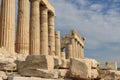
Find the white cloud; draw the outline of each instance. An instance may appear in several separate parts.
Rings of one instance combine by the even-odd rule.
[[[88,0],[76,0],[79,4],[83,6],[87,4],[88,2]]]
[[[112,56],[113,53],[116,54],[114,57],[116,56],[117,57],[120,50],[117,49],[117,50],[114,48],[119,48],[120,46],[120,45],[116,47],[112,45],[110,45],[110,48],[106,48],[109,46],[103,46],[104,44],[115,43],[120,43],[120,36],[119,38],[120,32],[120,12],[119,12],[115,9],[118,7],[116,7],[109,9],[106,10],[106,14],[102,15],[104,14],[98,13],[106,6],[99,4],[92,4],[89,8],[81,9],[77,9],[74,5],[73,3],[68,3],[64,1],[66,0],[50,0],[54,5],[56,9],[56,16],[57,14],[56,21],[56,28],[62,31],[63,33],[63,34],[67,32],[67,34],[69,30],[74,28],[78,30],[80,34],[86,37],[86,49],[93,50],[98,49],[98,51],[99,52],[94,51],[92,52],[96,52],[97,56],[93,57],[96,58],[100,56],[105,56],[103,55],[107,53],[107,56],[112,60],[116,58],[111,58],[109,54],[111,54]],[[78,7],[83,7],[83,5],[88,5],[89,2],[86,2],[89,0],[79,0],[80,4],[84,4]],[[99,50],[102,46],[103,49],[105,48],[106,50]],[[86,52],[86,54],[90,54],[92,55],[93,53]],[[109,5],[107,6],[111,6],[113,5]],[[116,5],[114,4],[113,4],[114,6]],[[100,53],[102,54],[99,54]]]
[[[113,2],[120,2],[120,0],[113,0]]]
[[[104,6],[100,4],[94,4],[90,6],[90,9],[93,10],[100,12],[103,8]]]

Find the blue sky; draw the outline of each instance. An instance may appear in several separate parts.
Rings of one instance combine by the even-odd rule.
[[[103,63],[106,61],[117,61],[120,65],[120,0],[49,0],[54,6],[56,10],[56,18],[55,25],[56,29],[61,31],[61,35],[68,34],[71,29],[77,29],[80,34],[80,35],[85,37],[86,38],[85,47],[85,56],[90,58],[94,58]]]

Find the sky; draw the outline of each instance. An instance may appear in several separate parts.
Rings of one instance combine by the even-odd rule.
[[[53,5],[55,8],[56,12],[55,27],[56,29],[61,31],[61,36],[65,34],[68,34],[71,29],[76,29],[79,33],[80,35],[85,37],[85,57],[93,58],[96,59],[102,63],[102,64],[107,61],[117,61],[120,67],[120,0],[49,0]]]
[[[97,60],[102,64],[107,61],[117,61],[120,67],[120,0],[49,0],[54,7],[55,7],[56,13],[55,26],[56,30],[60,30],[62,36],[66,34],[68,34],[71,29],[76,29],[79,33],[80,35],[85,37],[85,57],[92,58],[96,59]],[[17,10],[16,11],[17,13]]]

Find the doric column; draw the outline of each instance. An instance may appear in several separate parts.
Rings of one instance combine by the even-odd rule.
[[[29,0],[18,0],[18,16],[17,31],[16,38],[15,49],[17,53],[26,54],[24,53],[29,53]]]
[[[79,43],[78,44],[78,58],[81,58],[81,47]]]
[[[60,36],[60,32],[59,31],[55,31],[55,55],[59,57],[61,56],[61,47]]]
[[[66,47],[66,59],[72,58],[72,45],[70,44],[69,43]]]
[[[78,44],[76,39],[75,44],[75,58],[78,58]]]
[[[65,52],[61,52],[61,59],[66,59],[66,53]]]
[[[51,55],[55,55],[55,35],[54,24],[54,20],[55,16],[51,13],[49,13],[48,18],[48,36],[49,50],[49,54]]]
[[[40,44],[41,50],[41,54],[48,55],[48,9],[44,6],[42,4],[41,9],[41,29],[40,33],[41,35],[40,40],[41,38],[40,42],[41,40],[41,46]]]
[[[75,58],[75,39],[73,38],[71,39],[72,49],[72,57]]]
[[[0,5],[0,48],[1,46],[1,3]]]
[[[14,30],[15,26],[15,0],[2,0],[1,9],[1,27],[0,25],[1,29],[0,31],[1,33],[1,46],[5,48],[6,48],[7,51],[12,54],[14,53],[14,32],[15,28]]]
[[[30,7],[31,5],[30,12],[30,49],[29,53],[31,54],[38,55],[40,54],[40,9],[39,4],[40,4],[38,0],[31,0],[31,4]]]
[[[85,47],[81,46],[81,58],[84,58],[84,48]]]

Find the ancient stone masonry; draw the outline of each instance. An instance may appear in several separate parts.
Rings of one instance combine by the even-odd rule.
[[[0,6],[0,25],[1,25],[1,6]],[[0,47],[1,47],[1,32],[0,32]],[[0,31],[1,31],[1,27],[0,27]],[[1,4],[0,4],[1,5]]]
[[[1,19],[0,30],[0,47],[4,47],[8,52],[12,54],[13,53],[28,54],[41,55],[39,54],[50,55],[55,55],[55,33],[54,26],[55,12],[54,7],[47,1],[49,0],[18,0],[18,15],[16,37],[16,42],[14,38],[15,26],[15,0],[2,0],[1,11],[0,15],[1,13],[0,21]],[[29,4],[30,2],[30,6],[29,8]],[[30,17],[29,15],[30,12]]]
[[[49,0],[18,0],[18,6],[17,24],[16,27],[17,31],[15,31],[15,1],[17,1],[17,0],[1,0],[0,15],[0,80],[120,80],[120,71],[117,71],[117,63],[115,62],[106,62],[106,66],[100,66],[99,67],[100,63],[94,59],[86,58],[84,56],[84,44],[85,38],[80,36],[76,30],[71,30],[69,34],[62,37],[62,40],[60,37],[60,31],[55,30],[54,25],[55,16],[55,12],[54,7],[47,1]],[[13,36],[16,34],[16,37]]]
[[[39,55],[40,53],[40,6],[39,8],[40,2],[37,0],[30,0],[30,50],[29,48],[30,54]]]
[[[43,5],[41,8],[41,32],[40,30],[41,36],[40,34],[41,38],[40,40],[41,42],[41,54],[48,55],[48,9]]]
[[[72,53],[73,47],[72,49],[72,44],[68,44],[67,46],[66,44],[66,57],[67,59],[72,58]]]
[[[30,54],[34,54],[37,55],[35,54],[39,55],[40,54],[47,55],[51,54],[49,55],[54,55],[55,49],[55,40],[54,25],[54,10],[52,6],[45,0],[44,1],[40,0],[30,0],[31,7],[30,20]],[[49,9],[48,7],[49,5]]]
[[[15,49],[16,47],[15,51],[18,53],[23,53],[21,54],[29,53],[29,0],[18,0],[18,18],[17,29],[15,46],[16,46]]]
[[[55,55],[55,36],[54,23],[55,15],[49,12],[48,17],[48,38],[49,52],[50,55]]]
[[[61,45],[62,51],[65,47],[66,49],[66,57],[67,59],[72,58],[84,58],[84,41],[85,39],[79,35],[77,31],[75,30],[71,30],[70,34],[63,36],[61,43]]]
[[[0,31],[0,38],[1,36],[0,40],[1,38],[0,43],[1,47],[7,48],[5,49],[11,54],[15,53],[14,52],[14,38],[15,24],[15,0],[2,0],[1,9],[1,23],[0,28],[1,26]]]
[[[61,57],[61,49],[60,36],[60,32],[59,31],[55,31],[55,48],[56,52],[55,55],[59,57]]]

